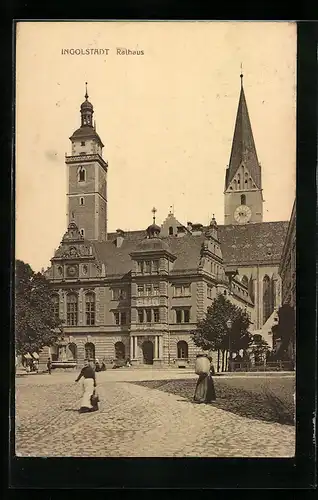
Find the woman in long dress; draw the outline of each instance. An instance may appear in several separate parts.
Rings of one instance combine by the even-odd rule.
[[[212,357],[206,356],[210,362],[210,369],[208,374],[200,374],[196,386],[194,396],[194,401],[198,403],[210,403],[215,400],[216,400],[216,396],[214,384],[212,376],[215,374],[214,368],[212,362]]]
[[[81,371],[75,382],[78,382],[83,376],[83,391],[81,403],[81,406],[79,410],[80,413],[84,413],[96,411],[98,410],[98,405],[92,407],[91,401],[91,397],[95,391],[96,385],[96,378],[95,371],[90,360],[84,360],[84,366]]]

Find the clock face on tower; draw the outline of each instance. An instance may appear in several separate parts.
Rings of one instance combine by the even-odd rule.
[[[241,205],[237,207],[234,213],[234,218],[239,224],[243,224],[249,222],[250,219],[252,214],[251,208],[246,205]]]

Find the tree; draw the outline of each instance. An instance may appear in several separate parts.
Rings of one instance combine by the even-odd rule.
[[[15,308],[15,330],[16,352],[19,354],[38,352],[45,346],[49,346],[55,343],[61,336],[61,322],[55,318],[53,310],[52,295],[47,279],[40,273],[35,273],[30,266],[22,261],[16,260],[16,267]]]
[[[214,350],[221,351],[223,355],[223,365],[224,363],[224,352],[229,351],[230,357],[233,352],[238,353],[241,349],[246,350],[252,341],[252,337],[248,330],[250,323],[249,317],[245,311],[239,307],[234,305],[223,294],[218,294],[207,311],[205,318],[198,322],[197,329],[192,332],[192,338],[195,344],[205,350]],[[228,328],[227,323],[230,319],[232,323],[231,328]]]
[[[269,344],[265,341],[261,335],[254,335],[253,338],[253,342],[251,346],[250,354],[252,354],[256,363],[261,362],[266,360],[270,351],[270,349]]]
[[[278,310],[278,324],[272,327],[273,338],[275,343],[277,343],[277,348],[275,352],[275,356],[276,360],[284,361],[289,360],[293,361],[295,340],[295,309],[288,304],[283,304]]]

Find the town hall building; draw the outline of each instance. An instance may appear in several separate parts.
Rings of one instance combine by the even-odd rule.
[[[155,207],[148,227],[137,231],[125,232],[119,228],[114,234],[107,231],[107,179],[109,164],[103,157],[103,143],[95,128],[93,117],[94,110],[87,93],[80,109],[81,126],[71,135],[71,153],[65,159],[68,176],[67,208],[68,212],[68,227],[46,273],[54,292],[54,314],[63,321],[64,341],[49,350],[53,360],[75,361],[81,365],[85,357],[110,360],[128,357],[134,365],[159,365],[192,363],[199,349],[192,343],[191,334],[218,293],[224,294],[234,303],[247,311],[251,319],[253,332],[261,334],[270,343],[270,324],[281,301],[281,281],[278,272],[288,221],[263,222],[263,206],[262,173],[254,141],[241,75],[241,87],[229,165],[225,171],[224,204],[224,225],[218,225],[214,217],[206,224],[189,222],[182,224],[171,211],[160,226],[157,222]]]

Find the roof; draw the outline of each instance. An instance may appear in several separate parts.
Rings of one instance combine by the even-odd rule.
[[[227,189],[238,169],[240,165],[243,161],[251,176],[256,186],[261,190],[261,169],[258,160],[253,135],[243,86],[242,84],[240,95],[233,138],[232,147],[229,166],[226,172],[225,190]]]
[[[222,250],[224,262],[228,264],[240,264],[252,262],[268,262],[269,264],[280,259],[288,227],[288,221],[279,221],[275,222],[267,222],[239,225],[233,225],[219,226],[218,232]]]
[[[93,138],[97,139],[103,146],[101,139],[97,133],[94,127],[88,126],[83,126],[78,129],[74,132],[70,138],[71,140],[75,138]]]
[[[168,243],[164,240],[160,238],[152,237],[154,238],[150,238],[144,239],[137,244],[135,251],[141,252],[150,251],[150,250],[155,251],[165,250],[169,252],[170,252],[170,249]]]
[[[132,260],[130,254],[137,249],[137,245],[141,243],[140,232],[136,231],[137,232],[125,233],[129,237],[125,237],[121,246],[117,247],[115,243],[115,234],[112,232],[113,240],[108,234],[108,241],[102,242],[92,241],[98,260],[105,264],[107,275],[124,275],[128,273],[132,270]],[[173,237],[162,238],[162,242],[164,247],[169,249],[172,254],[177,258],[174,265],[174,271],[196,269],[199,263],[201,248],[202,243],[205,239],[204,235],[200,236],[195,236],[187,235],[181,238]],[[144,240],[148,242],[152,240]]]
[[[253,265],[253,263],[266,263],[271,264],[275,261],[279,261],[284,243],[288,225],[288,221],[279,221],[240,225],[218,226],[218,232],[225,265]],[[104,242],[92,241],[98,258],[101,262],[105,263],[107,274],[126,274],[132,270],[132,261],[130,253],[135,251],[145,237],[145,231],[131,231],[125,233],[124,241],[120,247],[115,245],[116,233],[108,233],[108,241]],[[196,269],[199,263],[202,244],[207,237],[203,234],[195,236],[190,234],[180,237],[173,236],[162,238],[163,246],[168,246],[172,254],[176,256],[174,271]]]

